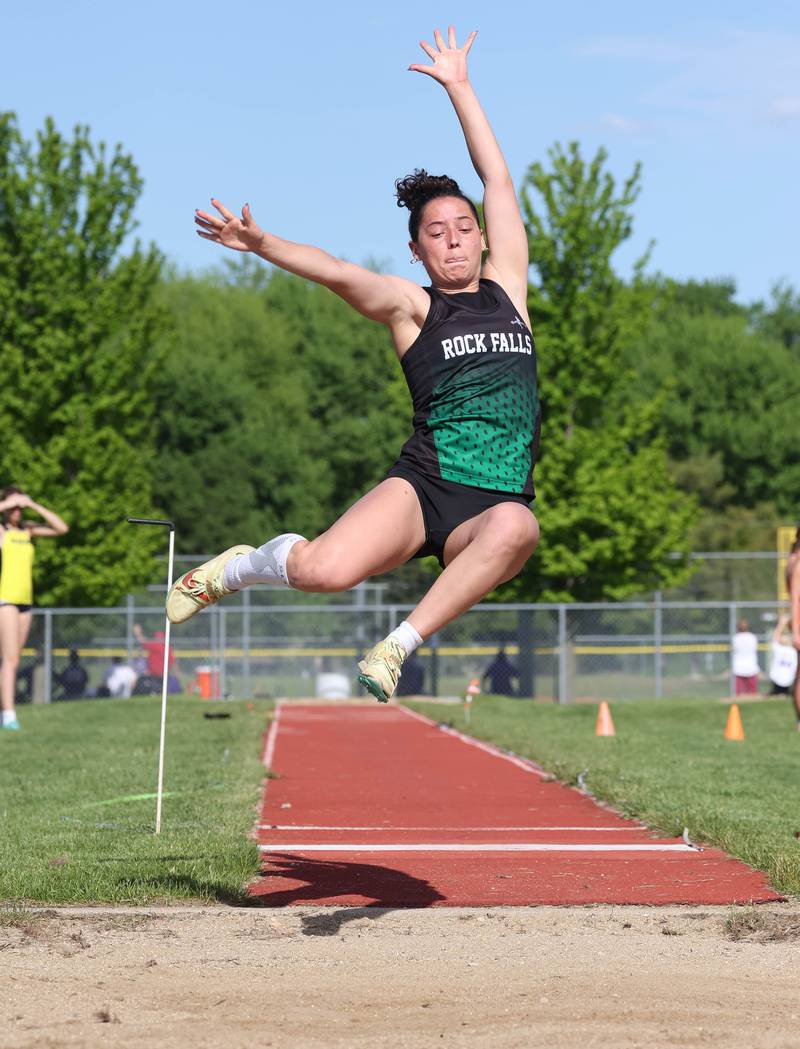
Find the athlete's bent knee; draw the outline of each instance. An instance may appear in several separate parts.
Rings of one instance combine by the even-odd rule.
[[[488,524],[493,549],[500,557],[516,559],[523,555],[527,557],[535,550],[539,537],[539,528],[537,520],[527,508],[518,504],[502,504],[491,509]]]
[[[298,590],[312,592],[340,592],[351,588],[361,581],[346,564],[342,558],[324,550],[314,549],[314,544],[310,543],[297,552],[297,556],[289,567],[289,580],[292,587]]]

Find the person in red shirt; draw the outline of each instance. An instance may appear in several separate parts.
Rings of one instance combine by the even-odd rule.
[[[156,631],[151,641],[146,639],[140,624],[136,623],[133,629],[134,635],[144,653],[147,660],[147,674],[160,680],[163,674],[165,645],[165,635],[163,631]],[[170,648],[168,655],[168,687],[171,692],[180,691],[180,684],[176,674],[174,654]]]

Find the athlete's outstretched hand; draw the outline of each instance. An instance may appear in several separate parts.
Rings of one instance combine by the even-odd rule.
[[[196,232],[202,237],[235,250],[245,252],[256,251],[261,247],[263,240],[263,232],[252,217],[248,203],[243,206],[241,219],[230,211],[216,199],[212,198],[211,202],[221,218],[199,210],[195,210],[195,223],[199,227]]]
[[[423,40],[419,44],[432,61],[433,65],[411,64],[409,70],[425,73],[446,87],[450,85],[468,80],[467,63],[467,55],[477,34],[476,30],[470,33],[463,47],[457,47],[455,28],[451,24],[448,28],[448,42],[447,47],[439,30],[434,30],[435,48]]]

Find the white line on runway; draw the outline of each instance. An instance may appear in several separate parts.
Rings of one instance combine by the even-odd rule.
[[[535,762],[505,752],[498,747],[462,733],[455,729],[448,726],[440,725],[416,711],[404,706],[397,706],[397,710],[444,732],[448,735],[455,737],[465,744],[474,747],[491,755],[507,761],[526,772],[533,774],[542,779],[551,779],[550,775]]]
[[[262,758],[262,763],[266,767],[271,769],[282,710],[282,704],[279,700],[275,708],[272,721],[270,725],[265,743],[264,752]]]
[[[391,826],[290,825],[278,825],[263,823],[259,825],[259,830],[311,831],[404,832],[479,832],[498,833],[539,831],[540,832],[601,832],[605,833],[620,832],[635,832],[640,833],[648,829],[642,825],[626,827],[613,826],[574,826],[534,825],[501,827],[495,826]]]
[[[295,842],[262,844],[258,846],[261,852],[287,852],[291,853],[310,852],[388,852],[396,853],[411,852],[599,852],[682,852],[696,853],[694,849],[684,844],[641,844],[623,845],[601,844],[564,844],[552,843],[526,844],[522,843],[430,844],[377,844],[361,843],[339,844],[304,844]]]

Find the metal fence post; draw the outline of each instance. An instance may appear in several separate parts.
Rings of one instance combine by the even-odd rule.
[[[133,658],[133,630],[135,619],[135,599],[134,595],[129,593],[126,599],[126,633],[127,657],[129,664]]]
[[[567,650],[566,607],[563,603],[558,608],[558,704],[564,704],[568,703],[567,688]]]
[[[518,649],[518,693],[520,697],[528,697],[535,698],[536,689],[535,682],[534,627],[534,619],[535,609],[531,608],[517,611],[516,633]]]
[[[662,592],[656,589],[655,593],[654,622],[654,646],[655,650],[654,657],[655,696],[658,700],[663,697],[662,662],[663,626]]]
[[[227,635],[226,613],[224,607],[218,606],[219,620],[219,676],[218,680],[219,684],[219,699],[225,699],[227,690],[226,685],[226,657]]]
[[[431,652],[431,695],[435,697],[438,696],[439,686],[439,658],[438,654],[439,642],[438,632],[434,632],[430,637],[428,641]]]
[[[211,673],[210,684],[211,682],[211,694],[210,698],[219,698],[218,695],[214,695],[215,690],[213,686],[215,679],[217,682],[217,691],[218,693],[219,674],[218,649],[219,605],[215,605],[210,611],[209,620],[209,658],[208,663]]]
[[[243,691],[245,698],[252,698],[250,655],[251,637],[251,607],[250,592],[248,588],[244,588],[243,593],[242,628],[242,643],[243,655],[242,660],[243,682]]]
[[[52,680],[53,668],[52,657],[53,641],[52,618],[53,614],[51,609],[44,609],[44,702],[48,704],[52,702]]]
[[[735,602],[731,602],[729,606],[729,696],[735,696],[735,678],[733,666],[732,651],[733,638],[736,632],[737,620],[737,607]]]
[[[358,585],[354,588],[355,598],[354,602],[355,630],[356,647],[361,651],[365,649],[365,621],[366,603],[365,598],[366,594],[363,583]]]

